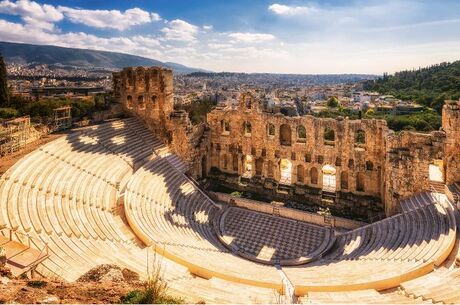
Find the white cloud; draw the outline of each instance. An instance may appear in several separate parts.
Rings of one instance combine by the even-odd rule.
[[[169,25],[161,30],[165,34],[165,38],[168,40],[179,41],[192,42],[196,40],[196,36],[198,33],[199,28],[198,27],[180,19],[176,19],[167,23]]]
[[[4,0],[0,2],[0,13],[3,13],[13,15],[17,15],[21,17],[28,26],[49,30],[54,30],[54,23],[60,21],[64,18],[63,14],[57,10],[54,6],[45,4],[43,5],[37,3],[37,2],[26,0],[21,0],[14,2],[8,0]]]
[[[232,47],[232,45],[231,44],[219,43],[209,43],[208,46],[209,47],[212,49],[219,49]]]
[[[276,37],[271,34],[253,33],[229,33],[228,36],[238,42],[251,43],[257,43],[270,41],[276,39],[274,38]]]
[[[148,12],[138,8],[129,9],[123,12],[118,10],[94,10],[78,9],[60,6],[58,10],[64,14],[71,22],[98,28],[111,28],[119,30],[124,30],[134,26],[161,20],[161,17],[157,14]]]
[[[213,26],[211,25],[205,25],[204,24],[203,29],[207,31],[213,30]]]
[[[314,7],[310,6],[290,6],[278,4],[273,4],[268,7],[269,10],[278,15],[304,15],[318,11],[319,10]]]

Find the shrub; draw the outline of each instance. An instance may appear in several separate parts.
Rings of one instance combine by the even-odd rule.
[[[5,119],[9,119],[14,118],[19,116],[19,114],[17,110],[12,108],[0,108],[0,118]]]

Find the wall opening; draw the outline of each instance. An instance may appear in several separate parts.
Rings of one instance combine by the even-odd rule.
[[[292,163],[290,160],[286,159],[281,159],[280,164],[280,183],[285,184],[291,184],[292,174]]]
[[[297,127],[297,142],[301,143],[305,143],[306,141],[306,130],[304,126],[302,125],[301,125]]]
[[[243,159],[243,174],[242,176],[246,178],[251,178],[253,175],[253,159],[251,155],[245,155]]]
[[[203,156],[201,163],[201,177],[203,178],[207,176],[207,163],[206,156]]]
[[[269,178],[273,178],[274,174],[273,167],[273,163],[270,159],[270,161],[268,161],[267,168],[267,175]]]
[[[340,177],[341,183],[341,189],[348,189],[348,173],[346,171],[342,171],[344,172],[341,172],[341,179]]]
[[[230,125],[228,121],[224,120],[222,120],[221,123],[222,134],[229,134],[230,132]]]
[[[257,160],[256,158],[256,165],[255,163],[256,168],[255,171],[257,176],[262,176],[263,163],[263,159],[262,158],[258,158]]]
[[[326,164],[322,167],[323,181],[323,185],[322,187],[323,191],[331,192],[335,192],[336,190],[336,170],[334,166]]]
[[[243,124],[243,134],[246,136],[251,136],[252,132],[252,127],[250,122],[246,121]]]
[[[359,173],[357,174],[356,183],[356,190],[362,192],[366,191],[365,190],[365,177],[363,173]]]
[[[128,94],[127,98],[126,102],[127,101],[126,105],[128,109],[133,109],[133,100],[131,95],[129,95]]]
[[[329,127],[326,127],[324,131],[324,136],[325,144],[328,145],[334,145],[335,137],[335,131]]]
[[[138,96],[138,109],[141,110],[145,110],[146,108],[144,100],[144,96],[143,95],[139,95],[141,96]]]
[[[238,172],[239,168],[238,170],[238,156],[237,154],[233,154],[232,157],[232,163],[233,171]]]
[[[313,166],[310,170],[310,178],[311,184],[315,184],[314,185],[318,184],[318,170],[314,167]]]
[[[355,137],[355,144],[360,145],[365,144],[365,132],[362,130],[358,130],[357,132],[356,130]]]
[[[304,183],[304,167],[300,164],[298,165],[297,166],[297,182],[300,183]]]
[[[273,124],[269,123],[268,125],[267,123],[267,132],[269,136],[275,136],[275,126]]]
[[[292,136],[291,133],[291,129],[289,125],[285,124],[284,124],[280,126],[280,144],[286,146],[291,146],[291,140]]]
[[[429,180],[435,182],[444,182],[444,173],[443,169],[444,167],[443,160],[433,160],[431,164],[429,164]]]

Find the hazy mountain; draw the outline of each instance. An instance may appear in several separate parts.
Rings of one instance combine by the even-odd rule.
[[[173,69],[175,73],[189,73],[203,71],[205,70],[185,66],[177,63],[167,62],[166,63],[156,60],[138,56],[120,53],[85,49],[68,48],[46,45],[38,45],[4,42],[0,42],[0,52],[8,63],[33,64],[42,64],[53,65],[72,66],[82,68],[89,68],[118,69],[129,66],[161,66]]]

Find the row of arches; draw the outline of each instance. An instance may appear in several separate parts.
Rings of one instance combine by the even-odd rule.
[[[294,183],[304,184],[309,183],[312,185],[319,185],[321,177],[321,186],[324,191],[334,192],[338,189],[346,190],[350,190],[349,179],[349,173],[346,171],[340,171],[340,186],[337,185],[337,170],[335,166],[327,164],[318,169],[317,167],[306,168],[300,164],[295,167],[295,180],[293,180],[294,174],[294,168],[290,159],[281,159],[278,164],[279,176],[279,182],[283,184],[290,185]],[[241,157],[242,167],[242,176],[246,178],[250,178],[254,176],[262,176],[265,161],[261,158],[254,159],[252,155],[244,155]],[[223,168],[238,171],[240,159],[238,155],[233,154],[231,168],[227,154],[223,156]],[[361,192],[365,192],[365,174],[361,172],[356,174],[356,181],[355,190]],[[266,176],[269,178],[274,178],[275,163],[269,159],[266,163]]]
[[[281,145],[286,146],[291,146],[292,142],[292,132],[290,124],[282,124],[279,129],[279,140]],[[296,142],[301,143],[305,143],[307,139],[307,132],[305,126],[301,125],[296,126]],[[324,141],[334,142],[336,137],[334,129],[327,127],[324,130],[323,135]],[[365,131],[360,129],[355,132],[355,144],[361,145],[366,143],[366,136]],[[243,131],[243,135],[247,136],[251,136],[252,132],[252,124],[248,121],[244,121],[242,127]],[[276,132],[276,128],[274,124],[268,123],[266,126],[266,131],[267,135],[271,138],[275,137]],[[230,134],[230,126],[229,121],[225,120],[221,120],[221,127],[222,133]]]
[[[145,98],[144,100],[144,95],[139,95],[137,98],[137,106],[139,110],[144,110],[146,109]],[[133,97],[130,95],[128,95],[126,99],[126,105],[128,109],[133,109],[134,107],[133,101]],[[153,103],[155,103],[157,99],[157,97],[158,96],[154,95],[150,98]]]

